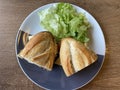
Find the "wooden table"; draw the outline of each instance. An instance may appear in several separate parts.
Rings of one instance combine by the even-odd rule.
[[[48,3],[63,1],[75,4],[85,9],[93,15],[97,20],[100,24],[103,30],[103,32],[105,36],[107,48],[105,61],[103,66],[101,70],[95,79],[87,85],[80,89],[78,90],[120,90],[120,0],[0,0],[0,90],[43,90],[43,89],[37,86],[30,81],[23,73],[18,65],[15,54],[15,42],[16,34],[20,25],[27,15],[39,7]]]

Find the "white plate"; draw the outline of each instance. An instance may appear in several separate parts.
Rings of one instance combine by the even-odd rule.
[[[63,90],[68,90],[80,88],[82,87],[91,81],[98,73],[101,68],[104,61],[105,51],[105,41],[104,36],[102,30],[100,26],[93,16],[85,10],[75,5],[73,5],[77,10],[79,12],[84,13],[90,23],[92,27],[92,28],[89,33],[90,37],[90,41],[89,45],[92,50],[98,55],[98,60],[94,63],[88,67],[79,72],[72,76],[68,78],[69,77],[66,77],[61,67],[56,65],[54,65],[53,69],[51,72],[44,70],[40,68],[35,65],[29,63],[24,60],[21,60],[21,59],[17,57],[18,62],[22,70],[29,79],[34,83],[39,86],[47,89],[58,90],[65,89]],[[38,12],[42,10],[50,7],[54,4],[56,4],[57,3],[52,3],[43,6],[35,10],[30,14],[28,15],[21,25],[19,29],[18,33],[16,37],[16,56],[24,46],[23,45],[22,36],[23,38],[23,33],[25,32],[30,34],[33,35],[44,30],[40,25],[40,21],[39,19]],[[19,42],[21,43],[18,43]]]

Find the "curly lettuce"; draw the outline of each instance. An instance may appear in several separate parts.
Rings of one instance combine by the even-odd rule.
[[[38,13],[38,14],[40,18],[40,25],[44,28],[52,33],[56,40],[56,41],[60,41],[63,38],[68,37],[72,37],[77,40],[83,43],[85,43],[89,41],[89,38],[87,34],[88,30],[90,26],[90,25],[87,19],[83,13],[77,12],[77,11],[71,4],[67,3],[58,3],[54,5],[49,8],[43,10],[39,12]]]

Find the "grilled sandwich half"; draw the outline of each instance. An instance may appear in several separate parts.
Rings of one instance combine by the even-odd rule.
[[[18,55],[18,57],[23,58],[29,62],[39,66],[48,70],[51,71],[53,66],[54,61],[57,51],[57,46],[55,42],[54,38],[50,32],[45,31],[43,32],[38,33],[31,38],[28,42],[23,49],[23,51],[22,49]]]
[[[75,73],[83,69],[93,63],[97,60],[97,55],[91,50],[87,48],[84,44],[79,42],[72,38],[64,38],[61,40],[60,55],[60,61],[64,71],[66,75],[66,76],[70,76]]]

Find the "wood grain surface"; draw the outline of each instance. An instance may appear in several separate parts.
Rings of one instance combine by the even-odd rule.
[[[45,90],[41,88],[32,83],[23,73],[20,68],[17,62],[15,54],[15,42],[16,34],[22,22],[26,17],[26,16],[34,10],[43,5],[54,2],[68,2],[79,6],[85,9],[93,15],[97,20],[101,26],[103,30],[103,32],[105,36],[107,48],[106,50],[106,54],[105,61],[101,70],[94,80],[79,90],[120,90],[120,0],[0,0],[0,90]]]

